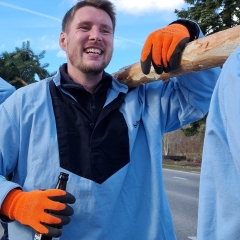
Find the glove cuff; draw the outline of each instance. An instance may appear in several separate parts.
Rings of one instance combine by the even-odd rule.
[[[192,41],[198,39],[200,32],[199,26],[194,22],[189,20],[183,19],[179,19],[175,21],[169,24],[169,25],[174,24],[180,24],[184,26],[188,29],[190,36],[190,41]]]
[[[14,189],[10,191],[5,198],[2,204],[1,208],[0,213],[8,217],[9,219],[14,220],[15,220],[14,215],[13,217],[13,212],[12,207],[14,204],[14,200],[17,196],[18,195],[22,193],[22,190],[20,189]]]

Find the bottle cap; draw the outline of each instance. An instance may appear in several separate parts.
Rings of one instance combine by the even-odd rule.
[[[66,181],[68,180],[69,174],[62,172],[60,172],[60,174],[59,178]]]

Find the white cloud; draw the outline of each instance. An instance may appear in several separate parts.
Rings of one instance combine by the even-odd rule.
[[[32,42],[33,42],[31,38],[24,38],[26,39],[18,40],[16,41],[15,44],[16,47],[22,47],[23,42],[25,42],[29,41],[30,43],[30,47],[32,47]]]
[[[55,50],[60,49],[58,42],[52,41],[42,47],[41,48],[41,49],[48,50]]]
[[[59,51],[58,52],[56,56],[59,58],[66,58],[66,54],[65,51],[61,50]]]
[[[60,48],[58,40],[53,40],[49,39],[49,37],[44,35],[44,37],[43,35],[40,39],[40,43],[39,47],[40,49],[49,50],[56,50],[60,49]]]
[[[184,0],[111,0],[116,7],[116,11],[126,12],[126,13],[135,15],[138,14],[142,14],[152,12],[163,11],[165,10],[170,11],[181,8],[184,4]],[[62,3],[67,3],[71,5],[71,6],[75,4],[78,0],[63,0]]]
[[[3,45],[0,45],[0,49],[1,51],[5,49],[6,45],[5,44],[1,44]]]
[[[235,15],[233,15],[233,20],[235,21],[239,21],[239,18]],[[239,10],[238,7],[237,10]]]
[[[40,40],[41,41],[45,41],[46,37],[45,35],[41,37]]]
[[[113,0],[111,1],[115,4],[117,12],[118,11],[125,12],[129,14],[133,14],[134,15],[147,13],[152,12],[162,11],[166,10],[170,11],[181,8],[184,4],[184,0]]]

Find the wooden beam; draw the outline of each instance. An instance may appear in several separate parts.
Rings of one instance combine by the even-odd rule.
[[[203,70],[219,66],[222,66],[228,57],[240,44],[240,25],[232,28],[222,31],[216,33],[197,40],[195,40],[187,44],[182,54],[180,65],[178,69],[169,73],[164,73],[160,75],[155,73],[153,67],[148,75],[145,75],[142,73],[140,63],[136,63],[122,68],[117,72],[112,74],[116,79],[132,88],[136,87],[140,85],[155,81],[161,80],[166,81],[170,78],[180,75]]]

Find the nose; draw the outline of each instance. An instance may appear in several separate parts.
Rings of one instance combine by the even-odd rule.
[[[92,41],[99,42],[97,41],[102,41],[101,31],[100,33],[99,29],[95,28],[92,28],[90,32],[89,40],[90,39]]]

